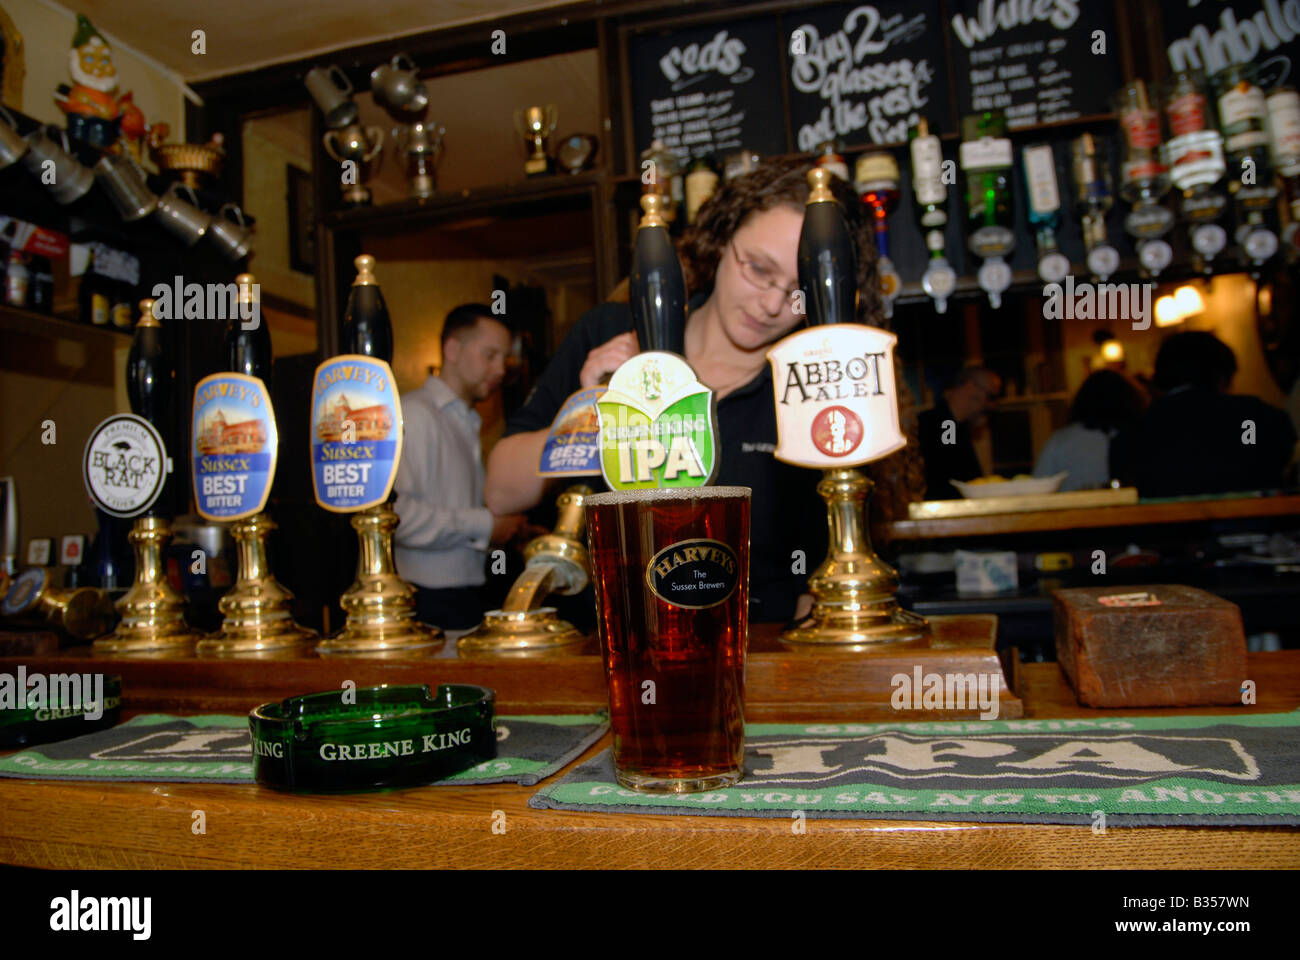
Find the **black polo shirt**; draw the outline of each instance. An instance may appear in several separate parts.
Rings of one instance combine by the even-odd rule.
[[[720,459],[715,483],[751,487],[750,616],[751,620],[784,622],[792,618],[797,597],[806,590],[807,577],[825,560],[827,548],[827,516],[824,502],[815,490],[822,473],[783,463],[772,457],[777,438],[771,370],[766,364],[759,375],[718,402],[719,447]],[[591,350],[633,328],[629,305],[607,302],[582,316],[560,346],[520,410],[507,418],[506,435],[548,428],[566,399],[580,387],[580,371]],[[593,489],[604,490],[603,477],[587,478]],[[693,308],[705,299],[698,295],[692,302]],[[803,551],[802,561],[794,551]]]

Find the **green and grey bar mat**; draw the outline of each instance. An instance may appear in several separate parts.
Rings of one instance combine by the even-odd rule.
[[[877,724],[747,725],[745,776],[735,787],[694,794],[646,794],[622,788],[616,782],[608,749],[529,798],[533,808],[605,812],[789,818],[885,819],[1132,826],[1300,825],[1300,713]]]
[[[140,715],[113,728],[67,740],[44,744],[0,757],[0,776],[14,778],[112,781],[254,783],[248,718],[222,715],[183,717],[156,714]],[[573,715],[508,715],[495,718],[499,757],[439,782],[448,785],[516,783],[530,787],[563,768],[603,735],[609,726],[605,714]]]

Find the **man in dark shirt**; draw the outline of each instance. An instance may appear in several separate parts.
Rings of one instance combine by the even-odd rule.
[[[1253,396],[1227,394],[1238,367],[1232,349],[1208,331],[1189,331],[1173,335],[1163,343],[1157,355],[1153,385],[1159,393],[1138,425],[1121,432],[1112,443],[1110,461],[1112,474],[1127,485],[1136,485],[1142,497],[1172,497],[1276,489],[1285,484],[1285,472],[1295,452],[1296,432],[1287,414]]]
[[[998,374],[984,367],[973,366],[962,369],[934,406],[918,415],[919,439],[926,472],[926,500],[959,499],[960,495],[950,480],[967,481],[980,477],[984,472],[971,440],[971,428],[985,416],[1002,389],[1002,381]]]

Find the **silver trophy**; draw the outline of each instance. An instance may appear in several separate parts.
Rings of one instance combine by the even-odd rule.
[[[371,200],[370,190],[363,184],[369,174],[368,165],[382,150],[384,139],[383,130],[375,126],[364,127],[359,123],[353,123],[342,129],[327,131],[322,139],[326,152],[343,167],[340,172],[343,202],[349,205],[368,205]]]
[[[445,128],[435,123],[421,121],[412,124],[395,127],[393,131],[393,140],[397,148],[395,156],[399,162],[405,162],[407,176],[411,182],[411,197],[425,200],[433,195],[437,187],[436,167],[442,155]]]

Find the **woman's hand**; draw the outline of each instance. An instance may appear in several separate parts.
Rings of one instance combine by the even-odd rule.
[[[590,352],[580,372],[580,383],[583,389],[600,384],[605,376],[618,369],[621,365],[639,352],[637,340],[634,333],[629,332],[615,337]]]

